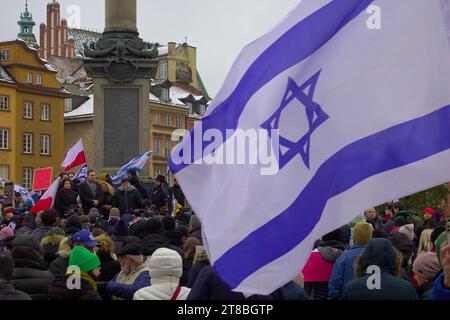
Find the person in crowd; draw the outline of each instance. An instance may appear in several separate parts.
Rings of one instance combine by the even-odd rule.
[[[78,204],[77,200],[78,194],[72,190],[72,183],[69,179],[62,181],[62,188],[57,192],[54,204],[54,207],[58,213],[58,214],[61,219],[65,219],[68,212],[76,208],[78,208]]]
[[[432,290],[429,296],[430,300],[450,300],[450,244],[447,243],[447,236],[445,232],[442,232],[438,237],[435,242],[436,246],[436,253],[439,261],[442,268],[443,272],[438,275],[434,282]]]
[[[146,189],[138,177],[136,169],[131,169],[127,171],[127,176],[130,181],[131,185],[135,187],[139,192],[140,193],[142,198],[145,200],[149,198],[148,193]]]
[[[10,223],[13,222],[15,213],[15,209],[13,208],[7,208],[5,212],[5,214],[4,218],[0,224],[0,226],[9,226]]]
[[[23,208],[25,204],[25,201],[24,201],[21,193],[19,192],[14,192],[13,203],[13,208],[17,210]]]
[[[80,218],[82,229],[84,229],[90,231],[91,231],[91,221],[87,215],[84,214],[80,216]]]
[[[201,271],[206,267],[211,265],[210,264],[209,258],[203,246],[197,246],[196,245],[194,258],[192,266],[190,270],[188,278],[187,287],[192,288],[192,287]],[[195,239],[197,238],[192,238]]]
[[[115,249],[113,240],[107,235],[103,234],[95,238],[98,245],[96,249],[96,253],[100,260],[101,264],[100,268],[101,272],[99,279],[100,282],[108,282],[114,278],[120,271],[120,266],[119,262],[114,259],[114,255]]]
[[[436,225],[437,221],[436,218],[436,214],[434,210],[432,208],[428,207],[423,210],[422,215],[423,215],[424,227],[431,228],[432,228]]]
[[[413,241],[415,236],[414,224],[410,223],[412,224],[406,224],[398,228],[398,232],[406,235],[410,240],[411,241]]]
[[[401,267],[401,278],[407,281],[410,282],[412,278],[412,262],[414,259],[414,255],[416,251],[414,244],[407,235],[399,232],[395,232],[389,236],[389,240],[396,249],[400,252],[403,257]]]
[[[184,244],[183,253],[183,273],[181,278],[180,279],[180,284],[184,286],[188,286],[189,275],[193,264],[197,246],[200,246],[200,241],[199,243],[198,239],[191,237],[193,238],[188,238]]]
[[[167,190],[164,186],[165,182],[165,177],[161,175],[158,175],[155,180],[155,186],[151,189],[149,193],[149,197],[151,201],[151,204],[154,206],[155,210],[159,211],[161,207],[168,206],[166,205],[170,202],[169,198],[169,194]]]
[[[142,246],[138,243],[129,243],[121,248],[117,255],[121,270],[114,279],[109,282],[107,286],[107,291],[113,300],[132,300],[135,293],[139,290],[150,285],[149,265],[148,260],[144,258]]]
[[[82,228],[80,216],[76,214],[72,214],[67,220],[66,224],[65,229],[64,229],[67,236],[70,236],[80,231]]]
[[[24,217],[24,225],[16,230],[15,234],[16,236],[27,235],[31,235],[31,234],[36,227],[35,218],[36,220],[36,215],[31,213],[26,213]]]
[[[93,236],[90,231],[86,230],[87,229],[83,229],[78,232],[72,235],[70,239],[70,244],[72,248],[76,246],[81,246],[90,251],[94,253],[96,248],[98,244]]]
[[[377,214],[376,209],[374,208],[370,208],[364,212],[364,215],[366,219],[366,222],[372,224],[374,229],[382,229],[384,224],[383,222],[383,218]]]
[[[345,245],[342,243],[343,239],[343,233],[347,232],[347,227],[342,227],[323,236],[319,246],[312,253],[302,271],[304,275],[305,289],[309,296],[314,300],[326,300],[328,297],[328,283],[331,277],[333,266],[336,261],[345,249]]]
[[[143,247],[143,251],[145,256],[151,256],[157,249],[162,248],[168,248],[176,251],[182,257],[182,250],[179,248],[170,244],[170,242],[163,234],[164,230],[163,225],[160,219],[153,218],[145,222],[145,232],[147,235],[141,242]]]
[[[9,227],[3,227],[0,231],[0,253],[11,254],[11,252],[13,245],[13,241],[15,236],[14,231]]]
[[[178,226],[177,224],[176,231],[177,231],[181,233],[183,242],[185,242],[189,237],[189,230],[187,226],[185,225],[179,224]]]
[[[103,220],[101,228],[106,231],[109,235],[112,235],[112,232],[116,224],[120,219],[120,210],[114,207],[110,209],[109,216],[106,220]]]
[[[65,238],[65,234],[64,230],[58,227],[52,227],[47,234],[40,242],[43,252],[44,259],[47,267],[58,257],[58,251],[60,242]]]
[[[99,183],[101,187],[103,194],[103,201],[102,206],[100,211],[102,215],[104,220],[108,219],[110,215],[110,211],[113,207],[115,192],[114,188],[108,183],[104,181],[100,181]]]
[[[36,238],[32,236],[19,236],[14,239],[14,247],[12,250],[12,255],[15,265],[13,273],[12,283],[15,288],[26,293],[34,300],[47,300],[48,296],[48,289],[53,279],[52,274],[46,270],[46,266],[41,246]]]
[[[88,216],[89,220],[90,220],[91,230],[95,228],[99,228],[101,226],[101,222],[102,218],[97,208],[91,208],[87,216]]]
[[[58,249],[58,257],[53,260],[50,264],[49,266],[49,270],[55,278],[61,276],[65,276],[69,263],[69,259],[72,249],[72,248],[69,243],[70,242],[68,237],[64,237],[59,244]]]
[[[37,228],[30,234],[35,238],[40,242],[47,234],[48,234],[49,230],[53,228],[55,226],[57,219],[58,215],[56,211],[52,209],[48,210],[46,210],[37,215],[40,216],[40,223],[37,223]]]
[[[148,263],[149,267],[150,281],[150,286],[142,288],[135,293],[133,299],[136,300],[186,300],[186,299],[191,289],[180,285],[180,278],[182,274],[182,257],[176,251],[165,248],[159,248],[151,256]]]
[[[108,184],[112,186],[113,184],[112,179],[108,173],[101,173],[99,176],[99,181],[108,183]]]
[[[389,206],[385,209],[385,213],[384,220],[383,219],[384,225],[383,230],[388,234],[390,234],[392,229],[395,227],[394,220],[397,215],[401,212],[405,210],[406,210],[406,206],[400,201],[398,201]]]
[[[68,271],[66,275],[55,279],[50,286],[48,295],[50,300],[101,300],[101,297],[97,291],[97,282],[100,276],[100,261],[97,255],[80,246],[75,246],[70,254]],[[74,285],[71,287],[67,284],[74,284],[76,275],[79,275],[79,289]]]
[[[118,189],[115,194],[114,201],[114,206],[117,207],[122,215],[132,213],[136,209],[142,208],[143,203],[143,199],[139,191],[135,187],[131,185],[129,177],[122,180],[122,185]]]
[[[432,252],[436,252],[437,254],[436,242],[439,237],[445,230],[445,225],[441,224],[438,224],[433,230],[433,231],[430,237],[430,241],[432,242],[433,246]]]
[[[434,245],[431,240],[431,236],[433,231],[433,229],[427,229],[423,230],[420,236],[419,245],[417,253],[417,257],[424,253],[429,252],[433,249]]]
[[[14,268],[14,261],[12,257],[8,254],[2,253],[0,251],[0,301],[9,300],[32,300],[30,296],[24,292],[19,290],[15,289],[12,283],[13,272]]]
[[[115,248],[115,252],[117,253],[122,248],[124,239],[129,235],[129,228],[125,221],[121,219],[120,218],[116,224],[115,224],[111,234],[111,237],[114,242]]]
[[[167,216],[162,218],[162,220],[164,231],[164,236],[169,240],[171,244],[178,247],[183,250],[184,246],[183,236],[182,233],[176,230],[176,223],[175,219],[169,216]]]
[[[174,184],[172,188],[171,187],[172,191],[174,197],[178,203],[179,204],[183,207],[185,207],[186,203],[185,202],[186,199],[184,194],[176,178],[174,178]]]
[[[195,215],[193,215],[190,220],[189,223],[189,237],[193,237],[197,238],[200,242],[202,244],[203,244],[202,239],[202,228],[200,219]]]
[[[345,284],[354,279],[355,274],[354,269],[355,260],[360,255],[368,241],[372,239],[373,229],[373,225],[365,222],[359,222],[353,229],[352,235],[354,244],[352,248],[343,252],[336,261],[333,266],[331,277],[329,283],[329,291],[328,295],[329,299],[339,299],[342,293]]]
[[[414,288],[406,281],[400,278],[402,256],[394,247],[388,239],[371,239],[366,245],[362,253],[356,260],[356,264],[355,269],[357,278],[347,283],[340,298],[343,300],[418,300],[418,296]],[[369,278],[374,272],[370,269],[376,265],[379,269],[379,280],[375,281],[376,290],[367,284],[372,283]]]
[[[424,252],[415,259],[413,266],[413,270],[418,287],[417,288],[417,292],[421,300],[428,300],[430,294],[436,277],[441,271],[441,267],[438,259],[436,253],[432,252]]]
[[[102,207],[104,195],[100,185],[96,180],[96,173],[92,170],[88,170],[88,176],[87,180],[83,183],[79,185],[78,189],[78,193],[85,213],[88,213],[90,209],[94,207],[98,209]]]

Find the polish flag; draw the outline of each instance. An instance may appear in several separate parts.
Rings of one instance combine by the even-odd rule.
[[[80,139],[68,152],[65,159],[61,165],[64,169],[65,172],[67,172],[73,168],[86,164],[86,158],[83,145],[82,139]]]
[[[34,205],[30,211],[31,213],[36,214],[44,210],[47,210],[52,208],[55,200],[56,195],[61,179],[62,178],[59,178],[53,182],[51,186],[47,190],[38,202]]]

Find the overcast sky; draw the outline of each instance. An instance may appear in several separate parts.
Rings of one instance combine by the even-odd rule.
[[[165,43],[172,41],[180,43],[187,37],[188,43],[198,48],[198,67],[209,93],[214,96],[220,88],[234,60],[245,45],[268,31],[300,2],[300,0],[138,0],[138,27],[142,37],[147,41]],[[104,27],[104,0],[60,0],[62,16],[66,18],[71,23],[71,15],[67,10],[77,5],[81,13],[79,22],[82,28],[92,29],[102,31]],[[17,22],[21,11],[25,5],[25,0],[0,0],[2,9],[2,19],[0,19],[0,41],[16,38],[18,31]],[[34,32],[39,38],[39,24],[45,21],[47,0],[29,0],[29,8],[33,15],[36,26]]]

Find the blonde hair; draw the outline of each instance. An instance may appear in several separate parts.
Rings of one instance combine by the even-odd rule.
[[[72,250],[68,242],[69,237],[64,237],[59,244],[58,251],[59,256],[63,257],[61,258],[66,258],[70,256]]]
[[[186,240],[186,241],[183,248],[183,254],[184,258],[194,258],[196,251],[196,247],[200,245],[200,243],[198,239],[194,237],[191,237]]]
[[[95,237],[95,239],[98,244],[98,246],[96,252],[98,254],[111,254],[115,252],[114,244],[113,240],[109,236],[105,234],[98,235],[100,236]]]
[[[104,181],[99,181],[99,183],[102,188],[103,191],[103,187],[107,186],[107,192],[112,196],[114,195],[115,191],[113,187],[108,183]]]
[[[419,248],[418,246],[417,256],[418,256],[423,253],[431,251],[433,247],[433,244],[431,240],[431,235],[433,231],[433,229],[425,229],[421,234],[419,242]]]

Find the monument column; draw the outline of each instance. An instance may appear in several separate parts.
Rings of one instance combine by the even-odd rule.
[[[96,43],[84,44],[86,70],[93,79],[94,85],[94,159],[93,167],[96,171],[115,174],[120,167],[136,156],[149,150],[150,146],[149,127],[149,102],[150,80],[155,74],[158,62],[154,59],[158,56],[157,45],[144,42],[139,36],[136,26],[136,17],[137,13],[136,0],[105,0],[105,28],[102,36]],[[148,170],[144,170],[143,174],[148,176]]]

